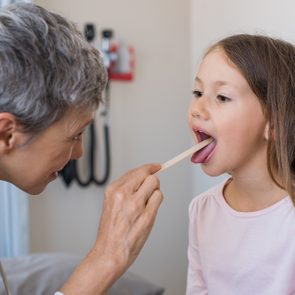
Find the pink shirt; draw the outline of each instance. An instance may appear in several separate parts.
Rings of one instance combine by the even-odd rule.
[[[224,182],[192,200],[189,211],[190,217],[189,240],[188,256],[189,262],[186,295],[284,295],[295,294],[295,209],[290,197],[286,197],[268,208],[254,212],[238,212],[231,208],[226,202],[223,195]]]

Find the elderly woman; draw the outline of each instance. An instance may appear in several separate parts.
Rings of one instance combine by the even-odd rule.
[[[107,77],[99,52],[88,44],[73,24],[60,16],[35,5],[18,3],[9,7],[0,14],[0,179],[10,182],[31,194],[39,194],[49,182],[57,178],[59,172],[69,160],[79,158],[82,154],[82,133],[93,119],[95,111],[100,103],[102,91],[106,83]],[[154,173],[161,168],[159,164],[150,164],[128,172],[108,187],[105,193],[104,206],[95,244],[60,291],[64,294],[104,294],[122,273],[127,269],[137,256],[148,236],[152,227],[163,196],[159,189],[159,182]]]

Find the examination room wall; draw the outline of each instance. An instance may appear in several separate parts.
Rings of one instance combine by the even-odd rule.
[[[136,68],[134,82],[111,82],[111,93],[110,125],[112,164],[111,181],[128,169],[149,162],[163,162],[188,148],[192,144],[190,132],[187,125],[187,109],[191,95],[192,80],[190,70],[190,40],[189,0],[153,0],[145,1],[127,0],[123,1],[103,0],[64,1],[52,0],[39,0],[33,2],[64,15],[76,22],[82,30],[85,22],[92,22],[96,24],[98,35],[103,28],[111,28],[125,43],[134,46],[136,55]],[[187,160],[160,174],[161,188],[165,197],[152,233],[141,254],[130,270],[164,287],[167,295],[177,295],[184,294],[186,277],[187,260],[186,253],[187,246],[188,204],[192,197],[191,163]],[[30,201],[31,252],[58,251],[85,254],[94,242],[103,198],[104,187],[91,186],[87,189],[83,189],[74,184],[67,190],[60,179],[49,185],[40,197],[33,197]]]
[[[249,0],[245,1],[229,0],[220,1],[216,0],[200,1],[202,0],[191,0],[191,57],[192,62],[191,65],[192,76],[196,75],[196,70],[205,51],[208,46],[218,40],[228,35],[237,33],[266,34],[274,37],[283,38],[291,42],[295,43],[295,23],[294,18],[295,2],[292,0],[285,0],[279,1],[271,0]],[[223,176],[215,178],[208,177],[202,172],[200,167],[193,166],[193,196],[201,192],[218,183],[227,176]]]

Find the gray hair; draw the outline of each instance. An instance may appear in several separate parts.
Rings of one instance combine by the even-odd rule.
[[[99,51],[88,44],[74,24],[58,14],[52,13],[41,7],[30,3],[18,3],[9,6],[0,13],[0,112],[8,112],[14,115],[22,126],[23,131],[33,133],[43,130],[61,118],[70,107],[76,107],[84,110],[97,108],[102,96],[102,92],[107,80],[107,76]]]

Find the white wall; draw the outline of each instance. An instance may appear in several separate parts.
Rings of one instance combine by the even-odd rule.
[[[191,42],[192,78],[195,74],[201,58],[206,48],[219,39],[231,34],[238,33],[255,33],[266,34],[274,37],[283,38],[291,42],[295,42],[295,23],[294,19],[295,3],[293,0],[285,0],[281,1],[269,0],[250,0],[244,1],[238,0],[209,0],[205,1],[199,0],[191,0]],[[211,178],[203,174],[200,167],[193,167],[193,173],[194,193],[197,194],[207,189],[214,184],[218,183],[224,177]]]
[[[96,1],[92,0],[77,1],[39,0],[34,2],[62,14],[77,22],[81,29],[85,22],[95,22],[98,29],[112,27],[119,36],[136,49],[136,80],[132,83],[113,83],[112,88],[111,116],[112,168],[112,180],[128,169],[149,161],[164,161],[187,148],[192,143],[186,122],[186,112],[193,80],[200,58],[207,47],[213,42],[229,34],[242,32],[249,33],[264,33],[294,41],[295,37],[295,26],[294,17],[295,3],[291,0],[276,1],[264,0],[238,1],[234,0],[197,0],[185,1],[181,0],[143,1],[127,0],[123,1],[105,0]],[[184,295],[186,270],[187,220],[187,209],[189,202],[194,195],[219,182],[221,178],[210,178],[203,174],[199,167],[194,167],[191,178],[190,165],[187,161],[166,172],[161,177],[162,189],[166,196],[152,234],[132,270],[165,287],[168,295]],[[67,190],[59,180],[49,185],[41,197],[30,200],[31,218],[31,251],[68,251],[84,254],[94,241],[103,197],[103,188],[91,187],[85,191],[74,185]]]
[[[189,50],[189,0],[153,0],[145,1],[127,0],[123,1],[105,0],[62,1],[56,0],[39,0],[34,2],[64,15],[78,23],[81,29],[86,22],[94,22],[99,30],[103,28],[112,28],[126,43],[134,46],[136,51],[136,77],[133,83],[112,83],[111,88],[111,132],[112,154],[112,180],[130,168],[148,162],[163,162],[189,147],[191,143],[191,137],[186,121],[187,108],[189,101],[191,88]],[[165,195],[165,200],[161,208],[157,221],[150,238],[132,269],[136,272],[166,288],[166,294],[177,295],[184,294],[186,277],[187,219],[187,210],[192,194],[190,163],[187,161],[161,174],[161,188]],[[103,188],[91,187],[87,189],[81,189],[74,185],[67,190],[59,179],[49,186],[41,196],[30,201],[31,219],[31,251],[69,251],[83,254],[89,249],[95,238],[99,214],[103,197]]]

